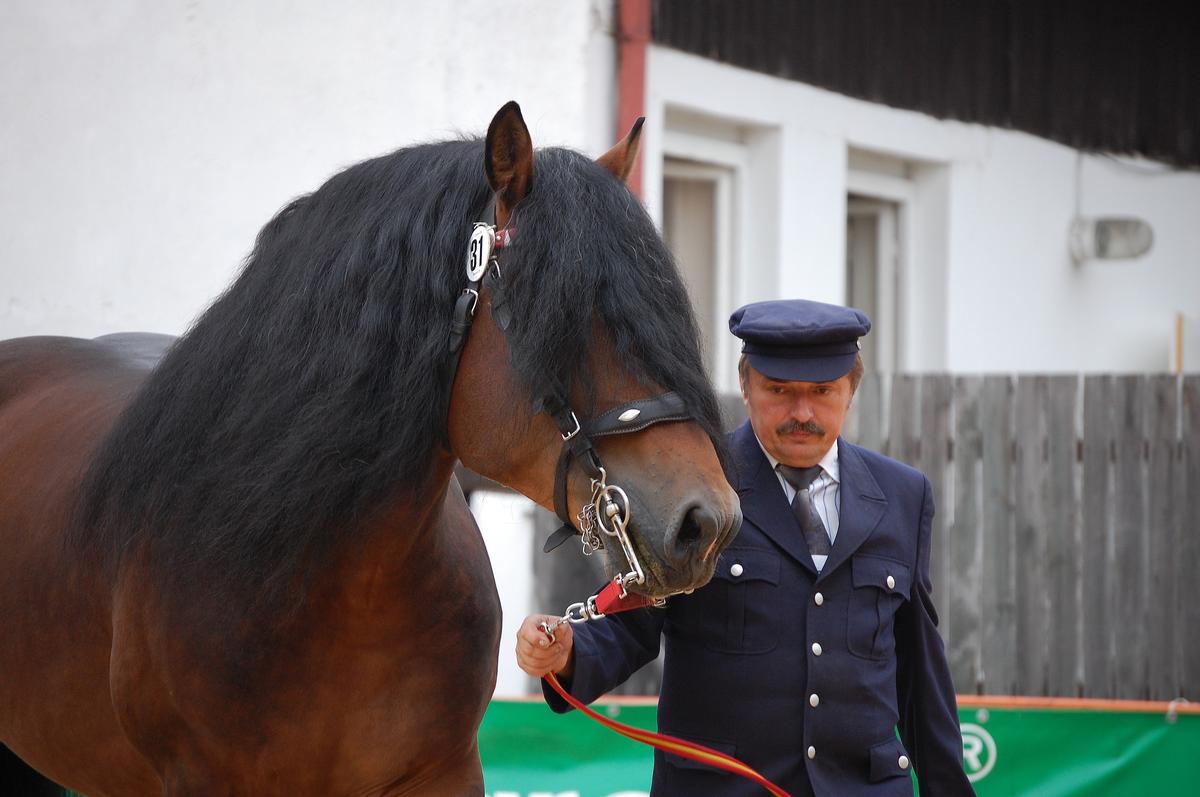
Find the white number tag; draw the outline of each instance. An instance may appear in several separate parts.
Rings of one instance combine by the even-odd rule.
[[[492,226],[480,223],[474,227],[470,240],[466,269],[468,281],[475,282],[480,280],[485,273],[490,262],[495,240],[495,232]]]

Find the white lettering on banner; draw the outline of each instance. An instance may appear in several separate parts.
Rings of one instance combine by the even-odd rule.
[[[969,781],[973,783],[981,780],[988,775],[996,763],[997,753],[996,743],[991,735],[980,725],[972,723],[962,723],[961,728],[963,747],[964,767],[967,773]]]

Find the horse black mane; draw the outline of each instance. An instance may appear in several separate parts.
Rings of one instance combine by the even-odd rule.
[[[371,508],[404,486],[421,487],[445,438],[447,343],[453,301],[463,288],[466,239],[491,196],[483,174],[483,141],[463,140],[415,146],[352,166],[283,208],[262,230],[239,278],[173,346],[104,441],[86,477],[74,543],[98,546],[112,563],[141,539],[151,541],[156,571],[189,572],[215,585],[250,585],[265,592],[294,590],[297,578],[346,538]],[[645,212],[625,186],[588,158],[567,149],[543,149],[536,152],[533,188],[513,215],[519,238],[504,274],[514,321],[508,332],[515,366],[535,398],[551,387],[590,385],[586,360],[595,318],[605,324],[626,366],[640,376],[681,394],[720,452],[718,405],[704,372],[688,298],[673,261]]]

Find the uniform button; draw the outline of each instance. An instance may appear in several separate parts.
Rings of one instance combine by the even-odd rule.
[[[822,593],[818,592],[814,596],[814,601],[817,606],[821,606],[824,602],[824,598]]]
[[[898,759],[898,763],[899,767],[903,770],[907,769],[909,765],[909,760],[907,756],[901,755]]]
[[[818,643],[813,643],[811,647],[812,651],[815,656],[820,656],[822,653],[822,646]]]
[[[810,706],[814,707],[818,706],[820,701],[819,697],[816,693],[810,694],[809,700]]]
[[[816,748],[810,745],[807,749],[807,757],[810,759],[815,759],[816,755]]]
[[[889,589],[894,589],[896,581],[892,575],[888,575],[886,579],[886,584]]]
[[[739,577],[743,572],[743,567],[740,563],[736,563],[731,566],[730,570],[730,574],[734,577]]]

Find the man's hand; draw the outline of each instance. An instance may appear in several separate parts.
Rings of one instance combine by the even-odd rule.
[[[573,636],[570,623],[564,623],[555,629],[555,639],[553,643],[541,628],[541,623],[553,623],[557,618],[550,615],[537,614],[529,616],[524,620],[517,633],[516,655],[519,667],[528,674],[539,678],[551,672],[563,677],[569,677],[573,670]]]

